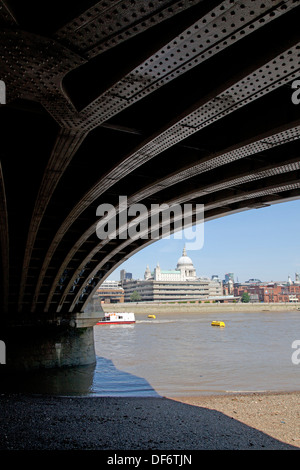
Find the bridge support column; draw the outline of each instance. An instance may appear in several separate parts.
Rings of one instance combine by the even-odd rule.
[[[78,328],[67,326],[22,326],[6,329],[5,337],[0,339],[5,341],[6,349],[6,364],[0,367],[8,371],[25,371],[49,368],[67,367],[92,364],[96,362],[93,330],[92,326]]]

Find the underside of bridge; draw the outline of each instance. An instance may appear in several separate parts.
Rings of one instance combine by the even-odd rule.
[[[0,105],[1,127],[0,178],[1,322],[6,328],[32,326],[92,327],[96,320],[84,312],[89,298],[101,281],[130,256],[153,241],[151,237],[99,239],[96,232],[98,205],[110,204],[118,208],[120,194],[127,197],[128,204],[141,203],[150,208],[152,204],[205,204],[205,221],[237,212],[298,198],[300,194],[300,121],[296,87],[299,73],[300,0],[112,0],[108,1],[80,0],[73,1],[1,0],[0,5],[1,39],[1,76],[6,88],[6,104]]]

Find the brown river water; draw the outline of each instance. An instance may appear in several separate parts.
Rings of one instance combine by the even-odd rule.
[[[18,384],[18,391],[65,395],[118,396],[164,396],[173,397],[260,391],[291,391],[300,390],[300,339],[300,311],[243,313],[225,312],[220,309],[217,316],[213,313],[173,313],[157,314],[156,319],[148,319],[146,314],[137,314],[135,325],[99,325],[94,327],[95,345],[97,360],[96,365],[33,374],[25,380],[21,378]],[[225,321],[225,328],[211,326],[213,320]],[[299,339],[299,356],[293,343]]]

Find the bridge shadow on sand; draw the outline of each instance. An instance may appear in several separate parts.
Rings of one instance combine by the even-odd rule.
[[[146,380],[118,370],[109,359],[98,358],[95,366],[81,367],[56,371],[45,371],[41,374],[28,374],[26,380],[22,376],[14,387],[12,382],[6,387],[1,378],[0,411],[0,450],[188,450],[257,450],[268,449],[287,450],[299,448],[280,441],[221,412],[198,406],[191,405],[159,396]],[[120,386],[120,392],[115,391]]]

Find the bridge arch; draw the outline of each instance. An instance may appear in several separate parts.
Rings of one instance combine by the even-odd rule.
[[[5,1],[1,2],[1,79],[6,85],[6,103],[0,106],[2,124],[0,173],[1,321],[7,328],[77,324],[78,328],[92,328],[96,318],[89,318],[82,312],[94,288],[117,266],[152,240],[147,238],[134,240],[99,240],[96,231],[98,205],[108,203],[117,208],[120,194],[128,197],[128,204],[204,204],[206,221],[248,208],[271,204],[299,197],[299,140],[300,130],[299,107],[292,98],[299,75],[299,4],[293,0],[274,0],[243,2],[233,0],[145,1],[99,2],[78,2],[67,11],[59,2],[44,1],[43,11],[30,0],[22,3],[11,0],[9,9]]]

